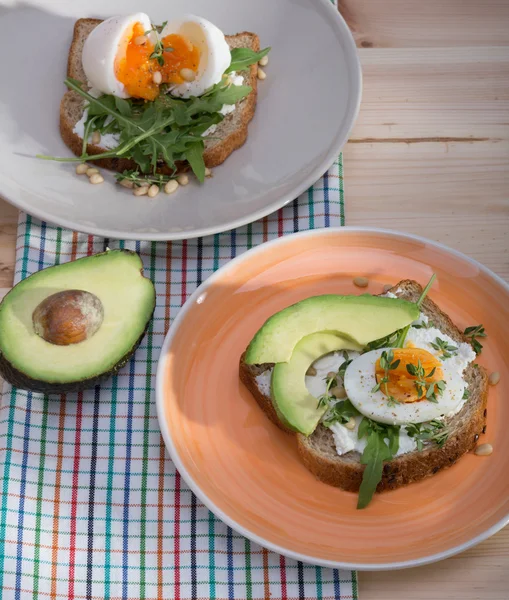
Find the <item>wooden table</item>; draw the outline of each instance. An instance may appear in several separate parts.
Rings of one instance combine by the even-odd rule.
[[[469,254],[509,281],[509,0],[339,0],[339,8],[355,35],[363,67],[364,91],[359,119],[344,153],[345,159],[347,224],[380,226],[423,235]],[[490,539],[461,555],[427,567],[387,573],[360,573],[360,600],[503,600],[509,598],[509,527]],[[0,201],[0,294],[5,293],[12,283],[16,234],[17,210]]]

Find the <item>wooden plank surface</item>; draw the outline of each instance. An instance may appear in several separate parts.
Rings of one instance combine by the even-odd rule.
[[[358,121],[344,152],[347,224],[380,226],[418,234],[442,242],[475,258],[509,281],[509,0],[339,0],[340,9],[353,31],[360,53],[364,77],[363,101]],[[509,527],[490,539],[460,555],[430,566],[395,572],[359,574],[360,600],[507,600],[509,596]],[[0,200],[0,298],[12,284],[17,213],[15,209]]]

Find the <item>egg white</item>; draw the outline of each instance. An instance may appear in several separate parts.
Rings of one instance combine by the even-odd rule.
[[[105,94],[111,94],[123,99],[131,97],[126,91],[125,86],[115,77],[115,61],[119,53],[125,52],[126,37],[136,22],[140,22],[147,32],[151,27],[150,18],[144,13],[136,13],[130,15],[113,17],[106,20],[93,29],[84,44],[82,56],[82,63],[85,74],[91,87]]]
[[[194,81],[175,85],[170,88],[170,94],[184,98],[192,96],[201,96],[211,87],[220,82],[225,71],[231,63],[231,53],[222,31],[206,19],[193,15],[186,15],[176,20],[169,21],[161,32],[161,39],[171,34],[178,34],[184,37],[200,50],[199,67]]]
[[[425,422],[434,419],[440,419],[454,414],[459,411],[464,403],[463,395],[466,385],[463,375],[463,371],[466,366],[450,359],[440,360],[446,386],[442,395],[437,395],[438,403],[434,403],[428,400],[423,400],[411,403],[397,403],[393,406],[388,406],[387,397],[379,390],[373,393],[372,389],[376,386],[375,367],[376,362],[384,350],[389,352],[390,348],[383,348],[364,353],[353,361],[346,369],[344,381],[345,390],[352,404],[364,415],[378,422],[396,425]],[[443,338],[439,331],[439,337]]]

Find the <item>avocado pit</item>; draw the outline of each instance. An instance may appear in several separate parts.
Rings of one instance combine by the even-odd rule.
[[[79,343],[90,338],[97,332],[103,322],[104,312],[102,303],[98,297],[91,293],[83,290],[72,289],[56,293],[49,296],[36,307],[32,316],[33,325],[35,333],[51,344],[66,346]]]

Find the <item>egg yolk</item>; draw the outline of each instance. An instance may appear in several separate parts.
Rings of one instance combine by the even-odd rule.
[[[200,50],[184,37],[178,34],[171,34],[162,39],[163,48],[165,48],[164,57],[164,66],[162,66],[161,71],[164,82],[174,84],[180,84],[193,78],[193,80],[199,67],[200,55]],[[187,79],[182,77],[181,73],[182,69],[188,69],[194,73],[191,77],[189,73]]]
[[[162,39],[160,44],[154,45],[145,33],[143,25],[138,21],[123,41],[115,62],[115,77],[123,84],[130,97],[139,98],[152,101],[159,95],[159,87],[160,83],[180,84],[186,81],[193,80],[198,69],[200,58],[200,50],[179,34],[171,34]],[[187,69],[186,77],[182,77],[181,73],[182,69]],[[161,74],[154,77],[155,72]],[[159,58],[154,57],[154,54],[158,54]]]
[[[387,376],[389,380],[386,384],[382,383],[380,389],[386,396],[391,396],[400,402],[409,403],[420,401],[426,399],[426,388],[423,386],[420,394],[415,383],[419,379],[427,384],[439,381],[443,379],[443,374],[440,361],[434,356],[426,350],[415,348],[393,349],[394,356],[392,363],[398,360],[400,361],[398,365],[395,369],[390,369],[386,375],[385,371],[381,366],[379,358],[375,366],[375,372],[377,383],[380,383],[383,378]],[[411,365],[418,366],[419,362],[424,370],[424,376],[418,377],[415,375],[411,375],[407,369],[407,365]],[[435,369],[431,376],[428,375]]]

